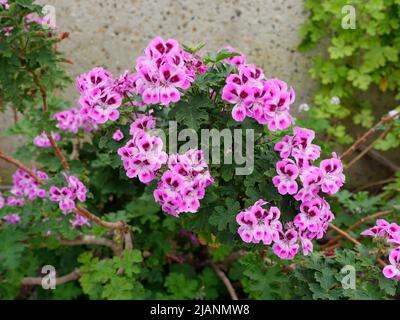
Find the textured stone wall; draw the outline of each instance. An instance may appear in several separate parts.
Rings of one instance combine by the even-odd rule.
[[[164,0],[41,0],[37,3],[53,5],[56,10],[56,22],[63,31],[70,31],[71,37],[62,43],[61,48],[75,64],[67,68],[73,77],[96,66],[104,66],[114,73],[134,68],[135,60],[150,39],[158,35],[166,38],[172,37],[183,43],[191,43],[206,42],[206,49],[217,49],[228,44],[245,53],[249,61],[263,67],[267,76],[282,78],[295,88],[297,99],[295,106],[307,100],[313,89],[313,84],[307,75],[308,61],[307,57],[295,51],[298,41],[298,28],[306,20],[306,14],[303,8],[303,1],[299,0]],[[15,150],[16,140],[6,141],[1,133],[9,123],[9,117],[0,116],[0,145],[10,151]],[[76,101],[77,95],[72,86],[63,94],[72,101]],[[9,168],[0,163],[0,176],[8,176]]]

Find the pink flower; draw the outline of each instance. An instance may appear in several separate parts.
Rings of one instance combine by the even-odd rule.
[[[330,195],[335,194],[344,183],[345,179],[343,172],[343,168],[341,160],[337,158],[336,154],[334,152],[332,158],[321,161],[320,166],[323,175],[322,182],[322,191]]]
[[[288,194],[292,195],[296,193],[298,189],[298,185],[295,179],[298,177],[299,173],[298,167],[296,165],[293,160],[287,159],[283,159],[277,163],[276,167],[278,175],[273,178],[272,180],[275,187],[278,188],[279,193],[283,195]]]
[[[4,36],[9,37],[11,34],[11,32],[14,28],[10,26],[8,27],[4,27],[2,30],[2,31],[4,35]]]
[[[186,67],[188,68],[187,72],[187,76],[194,80],[195,80],[196,74],[204,75],[209,68],[207,65],[203,64],[203,61],[199,58],[197,58],[203,54],[202,52],[198,52],[194,55],[191,54],[187,52],[183,52],[183,55]]]
[[[29,200],[34,200],[39,197],[39,198],[43,198],[46,196],[46,192],[44,189],[40,188],[40,184],[26,172],[20,169],[17,169],[13,176],[13,185],[11,189],[11,193],[15,196],[20,198],[25,197]],[[12,206],[19,205],[23,205],[23,203],[19,200],[11,197],[8,205]],[[43,180],[47,180],[48,176],[43,172],[36,170],[33,171]]]
[[[142,116],[137,118],[131,126],[130,134],[132,134],[132,139],[128,141],[126,145],[118,150],[118,154],[120,155],[126,174],[130,178],[138,177],[141,182],[145,183],[149,183],[155,178],[158,171],[168,158],[167,154],[163,150],[163,143],[162,139],[156,136],[152,136],[143,130],[155,126],[155,121],[153,117],[149,116]]]
[[[86,226],[90,227],[90,223],[88,219],[78,214],[74,214],[75,220],[69,219],[71,220],[69,220],[73,228],[74,229],[75,229],[82,226],[86,225]]]
[[[383,273],[386,278],[389,278],[400,279],[400,247],[397,248],[392,250],[389,255],[389,259],[390,265],[385,266],[383,270]]]
[[[145,50],[144,55],[137,59],[136,69],[138,77],[136,84],[137,93],[141,95],[145,104],[159,104],[167,106],[180,100],[182,94],[178,89],[188,89],[196,77],[190,65],[191,61],[191,57],[185,53],[176,40],[172,39],[165,41],[162,38],[158,37],[153,39]]]
[[[114,90],[121,95],[127,95],[129,96],[131,92],[135,92],[136,90],[136,85],[137,75],[129,73],[127,69],[123,74],[116,79],[114,83]]]
[[[142,114],[138,114],[135,121],[131,124],[129,134],[134,135],[137,130],[143,131],[147,131],[155,128],[156,126],[156,120],[153,116],[149,115]]]
[[[66,187],[64,187],[60,189],[54,186],[52,186],[49,191],[50,193],[50,200],[59,203],[59,207],[61,211],[65,214],[69,212],[74,208],[75,208],[75,203],[73,199],[73,193]]]
[[[315,136],[315,132],[311,130],[303,128],[296,127],[292,130],[294,131],[293,144],[294,148],[292,150],[292,156],[297,159],[300,158],[313,161],[320,157],[320,152],[321,148],[317,145],[311,144]]]
[[[280,157],[283,158],[287,158],[291,155],[293,146],[292,142],[294,138],[288,135],[285,135],[283,139],[275,145],[274,150],[280,152]]]
[[[79,113],[84,118],[95,125],[104,123],[108,121],[116,121],[119,117],[119,113],[118,109],[122,103],[123,97],[123,90],[126,88],[121,83],[122,79],[113,80],[111,73],[102,68],[94,68],[86,74],[83,74],[76,79],[76,86],[80,93],[79,103],[81,107]],[[129,85],[133,86],[133,82]],[[126,74],[124,77],[128,77]]]
[[[265,107],[265,113],[268,120],[268,128],[270,131],[283,130],[291,126],[293,122],[293,120],[290,114],[290,106],[294,101],[294,91],[291,87],[289,92],[287,89],[287,84],[279,79],[271,79],[267,81],[267,85],[278,88],[278,91],[274,90],[274,94],[279,97],[277,102],[273,104],[273,101],[267,103]]]
[[[227,63],[233,65],[240,66],[246,64],[246,56],[242,53],[240,53],[240,55],[228,58],[224,60]],[[225,46],[224,49],[228,51],[233,53],[235,52],[239,53],[238,51],[233,48],[229,46]]]
[[[68,186],[66,187],[58,188],[54,186],[50,187],[50,200],[59,203],[59,207],[61,211],[65,214],[70,213],[73,208],[75,208],[75,203],[76,199],[82,202],[86,202],[86,196],[87,190],[83,183],[78,180],[75,176],[69,176],[64,173],[64,178],[65,176]]]
[[[3,217],[3,219],[8,223],[13,224],[17,224],[19,223],[21,219],[19,215],[17,214],[10,214]]]
[[[20,207],[25,205],[25,200],[22,198],[17,198],[13,196],[8,196],[6,200],[6,205],[12,207]]]
[[[238,68],[239,74],[232,74],[227,77],[225,86],[222,93],[222,99],[234,105],[232,112],[233,119],[239,122],[243,121],[246,116],[253,118],[260,124],[266,124],[270,131],[282,130],[287,128],[294,122],[289,112],[290,106],[294,101],[294,92],[292,88],[288,91],[287,84],[281,80],[275,79],[265,80],[263,71],[253,65],[249,65],[241,64]]]
[[[279,235],[283,228],[281,223],[279,219],[281,214],[279,208],[273,206],[269,209],[265,225],[264,236],[263,243],[266,245],[272,244],[271,243],[279,240]]]
[[[43,131],[40,135],[35,137],[33,141],[33,144],[36,146],[40,147],[47,148],[51,147],[51,143],[45,131]],[[53,138],[55,141],[59,141],[60,140],[60,136],[59,133],[55,133],[51,132],[51,134]]]
[[[204,198],[205,194],[205,188],[214,182],[209,172],[208,167],[204,159],[202,150],[188,150],[184,155],[170,155],[168,163],[169,169],[163,175],[154,193],[155,200],[162,206],[162,210],[174,216],[178,217],[181,213],[188,212],[194,213],[198,211],[200,206],[200,200]]]
[[[10,5],[9,5],[7,0],[0,0],[0,5],[2,5],[7,11],[10,7]]]
[[[271,207],[269,210],[262,208],[267,202],[261,199],[252,206],[236,215],[236,220],[239,225],[238,233],[243,241],[249,243],[258,243],[262,242],[266,245],[268,245],[275,241],[279,241],[279,234],[282,230],[282,226],[279,220],[280,214],[280,210],[276,207]]]
[[[123,133],[119,130],[119,129],[115,131],[112,137],[115,141],[119,141],[123,139],[124,137]]]
[[[300,213],[295,217],[294,221],[294,225],[302,231],[307,230],[313,233],[317,233],[320,227],[321,221],[320,217],[321,213],[322,204],[320,199],[317,198],[307,202],[303,202],[300,207]]]
[[[279,236],[279,240],[274,243],[273,247],[273,251],[278,257],[282,259],[286,259],[290,260],[294,258],[297,253],[299,249],[299,245],[297,244],[298,234],[294,229],[289,229],[284,233],[280,233]]]
[[[68,110],[62,111],[54,115],[53,118],[59,122],[56,127],[63,130],[67,130],[71,132],[76,134],[81,127],[86,131],[90,131],[97,128],[97,124],[95,124],[87,117],[89,116],[84,116],[80,115],[78,110],[74,108]]]
[[[5,205],[5,200],[1,192],[0,193],[0,209],[4,207]]]
[[[300,232],[299,235],[300,243],[303,251],[303,255],[306,256],[311,252],[313,251],[313,246],[312,242],[309,237],[310,233],[306,232]],[[312,235],[311,238],[312,240]]]
[[[361,235],[364,235],[376,237],[385,237],[388,243],[391,244],[396,244],[400,245],[400,226],[395,223],[391,223],[383,219],[377,219],[376,224],[377,225],[373,227],[366,230],[361,233]]]
[[[84,202],[86,201],[86,197],[87,189],[84,184],[80,181],[74,176],[69,176],[65,174],[64,175],[68,184],[68,187],[71,192],[72,198],[74,201],[77,197],[79,201]]]
[[[298,201],[303,201],[301,202],[309,201],[315,198],[319,192],[322,179],[322,173],[319,168],[314,166],[310,166],[303,170],[300,175],[300,179],[303,184],[303,186],[294,197]]]

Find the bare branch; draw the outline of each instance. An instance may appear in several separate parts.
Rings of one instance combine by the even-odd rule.
[[[60,244],[70,246],[84,245],[88,245],[92,244],[105,246],[111,248],[115,256],[119,256],[121,254],[122,250],[122,246],[119,245],[113,241],[109,239],[103,238],[99,238],[92,235],[85,235],[75,239],[71,240],[65,239],[60,239],[59,242]]]
[[[368,216],[362,218],[347,229],[346,232],[348,233],[353,230],[365,223],[369,221],[374,220],[380,217],[388,215],[392,213],[392,210],[387,210],[389,211],[384,211],[376,213],[372,215]],[[344,238],[345,237],[341,234],[336,237],[328,242],[324,247],[326,250],[326,248],[331,246],[338,241]]]
[[[40,183],[42,183],[41,179],[38,176],[35,172],[27,167],[22,163],[14,158],[8,155],[3,151],[0,148],[0,158],[4,160],[9,163],[10,163],[26,172],[27,173],[33,178]]]
[[[400,115],[400,112],[396,112],[395,114],[388,116],[383,117],[375,126],[370,129],[361,137],[346,150],[340,157],[342,160],[352,154],[358,147],[369,139],[375,132],[380,126],[390,122]]]
[[[69,274],[59,277],[56,278],[56,285],[60,285],[68,282],[75,281],[80,278],[81,274],[80,269],[76,269]],[[27,286],[41,285],[42,283],[42,277],[26,277],[21,280],[21,284]]]
[[[228,291],[232,300],[239,300],[236,292],[231,283],[229,279],[225,274],[215,263],[211,262],[210,264],[220,279],[222,280]]]
[[[341,235],[345,238],[352,242],[357,246],[361,246],[361,243],[357,240],[355,239],[346,232],[343,230],[332,224],[329,224],[330,229],[331,228]]]

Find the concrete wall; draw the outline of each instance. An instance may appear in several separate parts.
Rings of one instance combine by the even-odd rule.
[[[97,66],[104,66],[114,73],[134,68],[135,60],[149,41],[157,35],[176,38],[180,43],[193,43],[206,42],[206,49],[217,49],[228,44],[245,53],[249,61],[263,67],[268,77],[278,77],[285,80],[296,89],[297,100],[294,107],[308,100],[314,86],[307,74],[308,60],[305,56],[295,51],[298,41],[298,28],[307,19],[302,0],[152,0],[41,0],[37,3],[53,5],[56,10],[56,21],[62,31],[70,31],[71,37],[62,43],[61,48],[74,63],[68,70],[74,77]],[[9,123],[9,116],[0,116],[0,145],[8,151],[15,150],[15,140],[7,141],[1,133]],[[77,99],[77,94],[72,87],[63,94],[73,101]],[[5,168],[4,163],[0,163],[0,176],[9,176],[10,167]]]

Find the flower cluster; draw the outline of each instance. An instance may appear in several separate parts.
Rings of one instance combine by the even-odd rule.
[[[32,201],[38,198],[44,198],[46,195],[46,191],[40,187],[40,183],[32,177],[26,172],[21,169],[17,169],[12,178],[13,180],[13,185],[10,191],[14,196],[8,197],[7,202],[7,206],[20,206],[24,204],[24,200],[27,199]],[[39,178],[43,180],[47,180],[48,178],[47,174],[41,171],[33,170],[37,174]]]
[[[280,220],[280,212],[279,208],[272,206],[268,209],[262,207],[268,203],[261,199],[252,206],[241,212],[236,216],[236,220],[239,225],[238,233],[243,241],[249,243],[259,243],[261,242],[266,245],[272,245],[273,251],[280,259],[293,259],[298,252],[300,245],[302,246],[303,254],[307,255],[313,248],[312,244],[307,232],[302,232],[295,229],[292,223],[288,223],[285,230]]]
[[[78,132],[79,128],[83,128],[84,130],[88,132],[94,129],[97,129],[97,125],[90,121],[89,117],[82,116],[76,108],[73,108],[56,113],[53,117],[58,123],[56,126],[57,128],[68,131],[75,134]]]
[[[0,191],[0,209],[4,207],[5,205],[5,200],[2,193]]]
[[[232,47],[230,46],[225,46],[223,49],[227,50],[228,52],[235,53],[239,53],[239,55],[231,57],[224,59],[224,63],[225,62],[229,64],[234,65],[238,67],[246,64],[246,56],[242,53],[240,53]]]
[[[121,158],[126,174],[130,178],[138,177],[141,182],[148,183],[152,181],[155,177],[162,164],[166,163],[168,158],[167,154],[163,150],[163,143],[162,139],[156,136],[151,136],[147,131],[155,128],[155,120],[152,116],[140,115],[131,125],[130,132],[132,139],[128,141],[124,147],[118,149],[118,153]]]
[[[311,163],[320,157],[320,147],[312,143],[315,137],[315,132],[305,128],[296,127],[293,129],[294,135],[292,136],[286,135],[282,140],[275,145],[275,150],[280,152],[280,157],[283,159],[277,163],[277,176],[273,178],[273,182],[281,195],[288,194],[295,195],[296,200],[304,202],[315,198],[320,190],[325,193],[331,195],[336,193],[344,183],[345,179],[343,172],[343,165],[334,152],[331,159],[322,160],[318,168]],[[303,187],[299,190],[297,181],[298,177]]]
[[[54,24],[50,17],[47,16],[43,17],[39,17],[32,13],[33,14],[28,14],[24,19],[27,24],[32,23],[41,24],[39,25],[53,26]],[[30,26],[28,25],[24,27],[27,29],[30,29]]]
[[[10,214],[3,217],[3,219],[8,223],[13,224],[17,224],[19,223],[21,219],[19,215],[17,214]]]
[[[101,124],[107,122],[108,120],[113,121],[117,120],[119,117],[119,113],[118,109],[122,103],[123,97],[119,81],[117,84],[113,78],[111,73],[100,67],[101,68],[94,68],[86,74],[83,74],[78,77],[76,81],[76,86],[80,94],[79,102],[80,108],[79,112],[81,116],[88,119],[94,124]]]
[[[69,176],[65,174],[64,175],[68,185],[61,188],[54,186],[50,187],[49,194],[50,192],[50,200],[59,203],[59,207],[61,211],[65,214],[70,213],[73,208],[75,208],[75,203],[76,199],[82,202],[86,202],[86,196],[87,190],[83,183],[74,176]]]
[[[184,52],[177,41],[173,39],[169,39],[165,42],[162,38],[158,37],[151,41],[144,51],[144,55],[137,58],[136,69],[137,73],[136,88],[137,93],[141,95],[142,99],[145,104],[159,104],[167,106],[180,100],[182,94],[178,89],[188,89],[194,80],[195,76],[194,71],[203,70],[203,67],[189,54]]]
[[[300,207],[300,211],[289,225],[290,229],[295,232],[302,247],[304,255],[313,250],[311,240],[322,238],[334,216],[327,201],[318,194],[321,192],[331,195],[337,192],[344,183],[345,178],[341,161],[337,157],[335,153],[331,159],[326,159],[321,161],[319,166],[314,166],[312,163],[320,157],[320,147],[312,143],[315,137],[315,132],[306,128],[295,127],[293,136],[286,135],[282,140],[275,145],[275,150],[279,152],[282,160],[277,162],[276,168],[278,174],[272,180],[279,193],[283,195],[288,194],[293,195],[296,200],[301,202]]]
[[[162,207],[163,211],[177,217],[182,213],[187,212],[196,213],[200,206],[200,200],[204,198],[205,194],[205,188],[213,183],[213,179],[209,171],[208,166],[204,159],[203,152],[200,150],[191,149],[182,155],[170,155],[168,162],[169,169],[163,175],[154,193],[154,198]]]
[[[391,223],[383,219],[379,219],[376,221],[376,225],[362,232],[361,235],[371,236],[385,239],[387,243],[393,247],[389,255],[389,260],[390,264],[383,269],[383,273],[386,278],[400,279],[400,226],[395,223]]]
[[[0,5],[2,5],[7,11],[10,7],[10,5],[9,5],[7,0],[0,0]]]
[[[48,148],[51,147],[51,143],[50,140],[46,134],[46,133],[44,130],[40,135],[35,137],[33,141],[33,144],[38,147]],[[51,132],[52,137],[55,141],[59,141],[60,139],[60,134]]]
[[[75,219],[74,220],[70,219],[69,221],[74,229],[77,229],[75,228],[83,226],[85,225],[89,227],[91,226],[88,219],[78,214],[76,214],[74,215]]]
[[[232,115],[233,119],[239,122],[243,121],[246,117],[254,118],[259,124],[266,125],[270,131],[282,130],[291,126],[293,122],[290,112],[290,105],[295,101],[295,96],[293,88],[288,89],[286,82],[276,79],[272,79],[266,80],[262,70],[253,65],[240,65],[238,68],[239,74],[232,74],[227,77],[225,87],[223,88],[222,97],[225,101],[235,105],[232,111]]]
[[[274,241],[279,240],[279,232],[283,231],[282,225],[279,219],[281,214],[279,208],[275,207],[271,207],[267,210],[262,207],[268,203],[261,199],[252,206],[236,215],[236,220],[240,227],[239,226],[238,232],[243,241],[247,243],[257,243],[262,242],[267,245],[269,245]]]
[[[185,51],[182,53],[185,64],[188,70],[188,76],[193,79],[190,82],[194,81],[196,77],[196,74],[203,75],[204,75],[209,68],[208,66],[204,64],[202,60],[199,57],[204,54],[203,53],[202,51],[198,51],[193,56],[192,54]]]
[[[4,36],[9,37],[11,35],[11,31],[15,29],[11,26],[7,26],[9,27],[3,27],[2,31],[4,35]]]
[[[118,142],[119,141],[123,139],[124,137],[123,133],[119,130],[116,130],[113,135],[112,138],[116,141]]]
[[[329,195],[336,193],[343,184],[345,180],[342,163],[334,153],[332,158],[321,161],[319,168],[311,163],[320,157],[320,147],[312,143],[315,137],[314,131],[305,128],[295,127],[293,136],[286,135],[282,140],[275,145],[275,150],[279,152],[282,160],[277,162],[276,168],[278,175],[271,180],[281,195],[292,194],[296,200],[301,202],[299,210],[293,221],[288,223],[283,227],[279,220],[279,214],[272,221],[275,229],[270,229],[271,221],[271,215],[268,210],[262,209],[260,204],[267,204],[262,200],[258,201],[255,205],[237,216],[237,220],[240,226],[239,234],[244,241],[258,243],[262,238],[264,244],[269,244],[274,241],[273,250],[276,255],[283,259],[292,259],[297,253],[301,245],[304,256],[314,249],[311,240],[322,238],[334,216],[327,201],[319,195],[320,191]],[[263,238],[254,237],[254,232],[261,232],[262,229]],[[272,207],[274,211],[279,212],[279,209]]]

